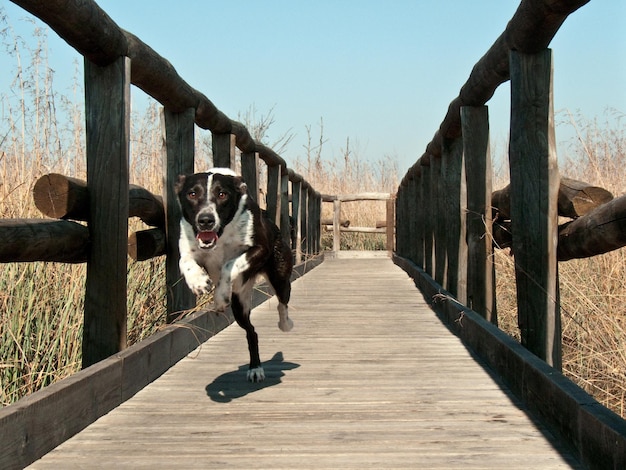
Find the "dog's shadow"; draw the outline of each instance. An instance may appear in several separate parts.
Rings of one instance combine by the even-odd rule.
[[[285,375],[282,371],[298,368],[300,365],[296,363],[284,362],[283,353],[278,351],[270,360],[262,363],[265,373],[265,380],[257,383],[253,383],[246,380],[246,375],[248,368],[248,364],[239,366],[238,370],[226,373],[219,376],[205,387],[208,396],[215,402],[226,403],[245,396],[253,392],[281,383],[281,378]]]

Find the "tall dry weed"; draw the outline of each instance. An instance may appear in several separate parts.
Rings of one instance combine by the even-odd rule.
[[[626,250],[622,249],[590,258],[573,260],[559,263],[560,304],[562,319],[563,360],[563,372],[600,402],[622,416],[626,416]],[[565,176],[607,189],[617,197],[626,193],[626,182],[621,171],[626,163],[626,131],[623,114],[613,109],[607,111],[602,122],[597,118],[592,120],[564,111],[560,117],[560,126],[569,126],[574,132],[574,138],[560,151],[566,150],[560,157],[560,174]],[[514,259],[506,250],[496,250],[495,254],[498,313],[500,328],[519,340],[519,330],[517,323]],[[496,177],[498,188],[505,185],[507,178],[500,173]]]

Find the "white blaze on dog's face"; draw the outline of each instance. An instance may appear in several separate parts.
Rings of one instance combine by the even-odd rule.
[[[184,218],[192,226],[199,248],[208,249],[214,248],[225,227],[233,218],[237,211],[242,196],[246,194],[246,185],[232,170],[225,168],[214,168],[205,173],[199,173],[188,176],[180,176],[176,188]]]

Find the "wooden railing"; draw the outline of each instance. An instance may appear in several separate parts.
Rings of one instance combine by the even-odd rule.
[[[322,220],[320,225],[333,232],[333,244],[332,252],[337,255],[341,250],[341,233],[358,233],[385,234],[385,248],[389,253],[393,252],[395,245],[395,195],[388,193],[361,193],[349,195],[322,195],[322,202],[333,202],[333,219],[328,221]],[[342,202],[358,202],[360,201],[382,201],[386,203],[385,220],[381,222],[377,222],[376,227],[358,227],[350,226],[350,221],[341,221],[341,208]]]
[[[513,389],[580,453],[583,462],[593,468],[617,468],[625,464],[626,425],[618,416],[609,424],[606,417],[610,412],[581,411],[594,400],[557,373],[561,368],[561,325],[559,303],[557,260],[597,254],[626,245],[622,221],[626,219],[626,200],[597,191],[597,200],[574,221],[559,228],[558,215],[573,216],[562,208],[586,184],[560,178],[557,165],[552,97],[552,54],[547,46],[567,16],[589,0],[524,0],[502,34],[474,67],[459,96],[453,100],[439,129],[423,154],[409,170],[398,187],[396,215],[396,262],[405,268],[432,301],[447,304],[438,308],[458,333],[465,338]],[[492,207],[492,200],[498,204],[501,194],[492,194],[488,111],[485,105],[499,85],[510,79],[511,111],[509,161],[511,180],[501,207]],[[471,319],[473,311],[492,324],[497,324],[493,251],[494,239],[504,239],[511,247],[515,262],[518,316],[522,345],[531,355],[518,349],[518,345],[483,322]],[[598,443],[599,428],[614,440]],[[581,415],[589,412],[595,425],[581,422]],[[537,357],[546,362],[552,369],[536,362]],[[503,236],[503,226],[513,234]]]
[[[245,127],[222,113],[202,94],[188,85],[167,61],[133,35],[123,30],[93,1],[52,1],[17,0],[13,1],[43,20],[65,40],[85,57],[85,97],[87,182],[60,175],[50,175],[39,181],[36,202],[49,215],[88,222],[87,226],[68,220],[20,219],[0,220],[0,262],[29,261],[87,262],[84,315],[83,368],[94,364],[126,348],[128,217],[146,208],[142,206],[149,199],[151,213],[143,220],[156,227],[149,231],[131,235],[130,252],[141,260],[166,253],[167,310],[172,320],[176,313],[195,307],[195,297],[181,279],[178,264],[178,242],[180,211],[174,192],[174,182],[179,174],[191,174],[194,170],[194,126],[210,130],[212,134],[213,166],[239,168],[252,194],[259,194],[259,160],[267,166],[266,210],[269,217],[276,221],[286,240],[291,240],[296,263],[319,252],[321,196],[305,179],[288,168],[284,160],[272,150],[254,141]],[[164,187],[162,195],[153,195],[129,183],[130,84],[135,85],[163,104],[161,119],[164,143],[163,158]],[[236,161],[236,147],[240,150],[240,162]]]

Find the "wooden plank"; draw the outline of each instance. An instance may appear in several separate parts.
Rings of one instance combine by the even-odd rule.
[[[281,168],[281,165],[267,166],[267,177],[266,200],[266,213],[268,218],[278,225],[280,224],[280,205],[281,199],[279,196],[279,192]]]
[[[391,198],[386,201],[386,247],[387,251],[392,252],[395,250],[395,202],[394,198]]]
[[[276,300],[270,299],[251,313],[258,334],[267,380],[255,385],[245,381],[247,351],[244,332],[234,324],[207,342],[135,396],[33,465],[33,469],[102,467],[163,468],[369,468],[563,469],[581,467],[544,427],[523,413],[520,402],[489,374],[435,316],[409,277],[388,259],[328,260],[294,284],[290,309],[296,327],[286,335],[276,329]],[[321,300],[332,308],[318,308]]]
[[[467,186],[467,229],[468,251],[467,284],[468,293],[466,305],[496,325],[497,317],[495,301],[494,267],[493,258],[493,245],[491,233],[492,219],[491,201],[492,187],[491,179],[492,171],[489,143],[489,119],[487,106],[471,107],[463,106],[461,110],[461,117],[463,140],[463,148]]]
[[[280,179],[280,192],[279,196],[281,201],[280,203],[279,226],[283,240],[290,246],[291,244],[291,226],[289,210],[289,178],[286,166],[285,167],[281,169],[282,173]]]
[[[446,271],[447,275],[446,282],[447,290],[463,304],[466,304],[467,278],[467,251],[466,228],[466,187],[464,169],[462,139],[445,139],[442,157],[442,172],[444,192],[441,196],[445,206],[442,215],[445,221],[446,260],[447,264]]]
[[[309,193],[308,188],[309,188],[308,184],[302,184],[301,197],[300,222],[300,230],[301,248],[303,256],[305,257],[310,254],[308,247],[308,242],[309,238],[308,227]]]
[[[87,260],[89,245],[89,230],[85,226],[71,221],[61,220],[35,219],[0,219],[0,263],[17,262],[48,261],[70,263],[81,263]]]
[[[551,50],[545,50],[537,54],[527,55],[511,51],[511,130],[509,154],[511,195],[512,245],[515,258],[518,316],[522,344],[557,370],[561,370],[561,325],[558,296],[557,259],[557,204],[559,180],[554,127],[552,78],[553,72]]]
[[[431,158],[431,205],[431,214],[433,225],[434,268],[434,279],[441,285],[445,285],[446,281],[447,253],[446,230],[445,209],[445,181],[442,166],[443,168],[442,158]]]
[[[179,260],[180,256],[178,244],[180,233],[180,226],[181,210],[174,187],[179,175],[188,175],[194,173],[195,140],[194,135],[194,109],[192,108],[180,113],[174,113],[162,107],[161,114],[161,125],[164,144],[162,157],[165,177],[165,186],[163,190],[163,199],[166,215],[167,256],[166,261],[166,277],[168,322],[174,321],[181,311],[193,308],[196,303],[195,297],[184,281],[179,268]]]
[[[435,208],[433,197],[432,180],[433,169],[429,161],[429,165],[422,165],[421,172],[421,179],[422,181],[420,193],[423,201],[423,219],[424,245],[424,262],[423,266],[425,271],[434,278],[435,277],[434,268],[434,230],[433,225],[434,223],[433,212]]]
[[[248,190],[248,195],[254,199],[259,204],[259,193],[258,170],[259,157],[257,152],[247,152],[241,154],[241,174],[243,179],[246,183]]]
[[[235,160],[235,135],[228,133],[224,134],[218,133],[212,133],[212,139],[213,167],[233,168]]]
[[[307,202],[307,224],[306,228],[307,232],[307,254],[312,254],[316,253],[316,233],[314,225],[315,224],[316,210],[315,206],[316,202],[316,198],[315,191],[309,186],[307,193],[308,193]]]
[[[301,211],[303,208],[301,204],[302,182],[303,181],[300,180],[292,182],[292,217],[295,223],[294,230],[295,238],[292,244],[292,249],[294,250],[295,262],[296,264],[300,262],[302,258],[302,249],[301,242],[302,244],[301,225],[302,221],[301,216]]]
[[[45,215],[49,217],[86,221],[89,217],[89,198],[86,181],[65,176],[61,174],[52,173],[44,175],[38,179],[33,188],[33,197],[36,207]],[[138,217],[149,226],[164,227],[164,211],[161,197],[154,195],[144,188],[129,183],[129,217]]]
[[[87,187],[89,194],[89,226],[91,244],[88,259],[86,276],[82,356],[83,367],[89,366],[114,354],[126,347],[126,328],[127,300],[126,296],[129,172],[128,168],[130,121],[130,59],[121,57],[110,65],[101,68],[85,60],[85,101],[87,169]]]
[[[333,251],[336,252],[340,251],[340,231],[341,227],[340,223],[341,209],[341,200],[333,200]]]

